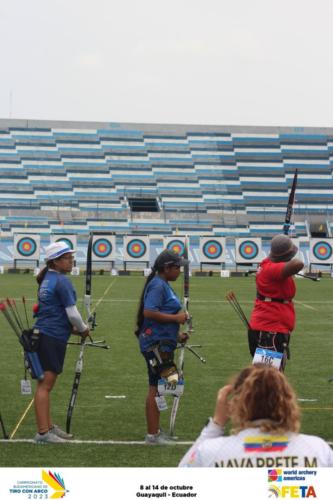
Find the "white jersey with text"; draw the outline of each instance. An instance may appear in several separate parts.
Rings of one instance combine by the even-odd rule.
[[[224,437],[222,428],[211,420],[202,431],[199,437],[180,462],[179,467],[300,467],[333,467],[333,452],[329,445],[321,438],[309,435],[292,433],[263,433],[257,428],[248,428],[234,435]]]

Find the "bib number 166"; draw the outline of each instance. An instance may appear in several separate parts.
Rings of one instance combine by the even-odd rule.
[[[273,351],[267,349],[257,348],[255,352],[255,354],[253,358],[253,364],[263,364],[275,367],[279,370],[281,365],[283,354],[279,352]]]

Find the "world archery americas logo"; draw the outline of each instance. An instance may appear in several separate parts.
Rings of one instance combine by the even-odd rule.
[[[268,472],[268,482],[281,482],[282,480],[282,469],[269,469]]]
[[[290,485],[281,484],[278,486],[275,484],[271,484],[268,489],[268,498],[316,498],[317,495],[313,486],[306,486]],[[287,478],[283,477],[283,469],[268,469],[268,483],[277,482],[282,483],[283,479]]]
[[[57,499],[62,498],[65,496],[68,491],[69,490],[66,490],[64,481],[62,477],[58,474],[56,473],[52,473],[50,470],[48,473],[44,470],[42,470],[42,480],[50,486],[54,491],[54,492],[49,498],[53,499]]]

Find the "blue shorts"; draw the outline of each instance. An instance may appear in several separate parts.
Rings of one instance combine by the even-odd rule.
[[[42,367],[44,371],[50,371],[54,373],[59,374],[62,372],[63,368],[67,345],[53,337],[40,333],[40,339],[39,346],[37,351],[40,361]]]
[[[148,375],[149,385],[151,386],[155,386],[157,387],[160,376],[156,368],[154,371],[149,362],[149,360],[154,359],[156,359],[154,354],[151,350],[150,352],[141,352],[144,357],[146,361],[148,371]]]

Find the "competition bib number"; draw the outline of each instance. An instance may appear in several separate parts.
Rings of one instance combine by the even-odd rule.
[[[161,378],[158,382],[158,391],[159,395],[172,395],[179,396],[183,394],[184,390],[184,380],[182,379],[177,382],[177,384],[171,384],[166,381],[168,380]]]
[[[257,348],[254,355],[252,364],[264,364],[275,367],[275,368],[280,369],[283,357],[283,353],[282,353],[261,348]]]

